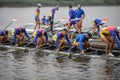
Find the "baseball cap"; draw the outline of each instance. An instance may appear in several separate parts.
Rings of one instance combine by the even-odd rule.
[[[120,31],[120,26],[118,26],[117,29],[118,30]]]
[[[81,7],[80,3],[79,5],[78,3],[77,7]]]
[[[41,4],[37,4],[39,6],[43,6]]]

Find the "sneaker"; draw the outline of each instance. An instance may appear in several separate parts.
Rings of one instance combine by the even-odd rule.
[[[113,57],[115,56],[111,53],[109,53],[108,55],[109,57]]]

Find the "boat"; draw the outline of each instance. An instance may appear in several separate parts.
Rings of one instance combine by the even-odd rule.
[[[100,51],[100,54],[105,54],[105,44],[96,36],[95,35],[93,39],[90,39],[91,46],[93,49],[93,51]],[[21,49],[22,49],[22,48],[27,51],[28,50],[26,49],[30,49],[28,51],[31,50],[33,50],[35,48],[35,44],[34,46],[33,42],[31,42],[28,40],[27,42],[27,40],[19,47],[17,48]],[[55,50],[55,44],[53,40],[51,39],[49,39],[49,41],[50,45],[44,45],[40,48],[43,48],[41,49],[45,51],[48,50]],[[68,42],[66,42],[64,47],[61,51],[66,53],[71,47],[72,46],[66,43]],[[11,39],[10,41],[6,41],[2,43],[3,45],[1,46],[5,45],[4,46],[6,45],[9,46],[13,45],[11,46],[14,46],[14,42],[11,42],[14,40]],[[116,46],[115,44],[113,51],[112,51],[115,56],[119,56],[120,54],[119,50]],[[32,25],[31,24],[23,27],[27,28],[27,32],[29,32],[29,34],[33,32],[33,27],[30,27],[34,25]],[[56,26],[54,29],[54,31],[60,31],[64,29],[66,27],[64,26],[59,26],[61,27]],[[79,34],[73,29],[75,28],[71,28],[70,30],[70,34],[71,32],[73,34],[74,32],[74,37],[75,37]],[[79,48],[74,49],[72,52],[75,53],[79,53],[79,51],[80,53]],[[49,29],[47,28],[49,27],[46,28],[46,26],[43,26],[44,29]]]
[[[7,41],[6,43],[8,44],[4,44],[0,45],[0,48],[4,48],[2,47],[7,48],[12,50],[5,52],[5,54],[8,53],[14,53],[22,51],[25,52],[34,51],[40,54],[42,53],[45,54],[55,54],[56,55],[56,59],[65,58],[71,58],[69,59],[76,58],[83,58],[92,59],[90,58],[99,59],[105,59],[109,60],[107,59],[116,60],[120,60],[120,57],[105,57],[105,55],[104,54],[99,52],[98,50],[94,50],[90,52],[87,52],[86,55],[82,55],[78,52],[80,51],[70,52],[65,49],[66,47],[62,50],[60,52],[56,52],[54,46],[43,45],[40,49],[37,49],[34,47],[33,46],[31,43],[30,46],[25,47],[27,46],[22,46],[22,45],[19,47],[14,47],[13,44],[9,45]]]
[[[103,44],[103,42],[99,39],[92,39],[94,40],[90,40],[91,46],[94,52],[95,51],[100,51],[99,54],[104,54],[105,52],[105,44]],[[41,45],[40,48],[44,50],[55,50],[56,49],[54,41],[51,39],[49,39],[49,45],[45,44]],[[25,42],[19,46],[24,49],[25,49],[25,50],[29,48],[29,50],[33,50],[35,48],[35,44],[29,40],[25,40]],[[62,52],[66,52],[79,53],[80,51],[78,47],[73,49],[72,51],[69,51],[72,46],[70,45],[66,42],[65,41],[65,45],[61,50]],[[6,41],[2,42],[1,48],[2,47],[6,46],[4,45],[9,46],[14,46],[14,43],[12,39],[10,41]],[[120,51],[119,50],[116,46],[116,44],[113,50],[113,54],[116,56],[119,56],[120,55]]]

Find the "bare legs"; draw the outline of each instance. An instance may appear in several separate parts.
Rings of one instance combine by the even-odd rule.
[[[112,36],[111,35],[107,35],[102,38],[100,39],[103,40],[105,42],[106,46],[106,55],[109,55],[107,54],[112,53],[112,50],[114,46],[114,41]]]
[[[35,31],[38,25],[38,28],[42,28],[40,26],[40,21],[36,21],[35,25],[34,30]]]
[[[20,34],[16,36],[17,40],[17,44],[14,46],[18,47],[20,45],[22,45],[20,44],[24,41],[25,37],[23,33],[20,33]]]

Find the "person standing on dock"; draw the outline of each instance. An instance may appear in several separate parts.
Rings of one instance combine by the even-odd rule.
[[[120,42],[119,44],[120,38],[118,34],[120,32],[113,26],[109,26],[104,28],[100,31],[100,36],[101,40],[105,42],[106,46],[106,56],[113,56],[111,57],[115,56],[112,54],[112,50],[114,46],[114,41],[119,49],[120,49]]]
[[[50,15],[50,19],[51,17],[50,22],[50,30],[53,35],[53,27],[54,21],[55,11],[60,9],[59,8],[57,5],[56,8],[55,6],[52,10],[51,8]]]
[[[88,33],[84,34],[79,34],[75,39],[73,43],[73,45],[79,47],[80,51],[81,51],[80,54],[85,54],[84,49],[87,49],[90,45],[89,40],[92,36],[91,33]]]
[[[4,41],[8,40],[8,33],[10,33],[6,30],[4,31],[0,31],[0,43]]]
[[[36,9],[35,12],[35,23],[34,32],[36,29],[38,25],[38,28],[40,28],[40,9],[42,5],[40,4],[38,4]]]
[[[72,5],[69,5],[69,21],[67,25],[67,32],[69,32],[69,30],[73,24],[75,27],[76,22],[75,21],[71,21],[71,19],[75,19],[76,17],[75,11],[72,9]]]
[[[76,24],[79,30],[79,35],[81,33],[82,23],[83,19],[85,18],[85,14],[83,9],[81,9],[81,5],[79,4],[77,7],[79,8],[75,10],[76,16],[76,18],[80,19],[79,18],[81,19],[79,20],[78,20]]]
[[[57,5],[56,8],[55,6],[52,10],[51,8],[50,15],[51,16],[53,23],[54,21],[55,11],[60,9],[59,8]]]
[[[36,46],[36,48],[38,48],[42,45],[44,44],[42,43],[46,43],[49,44],[48,43],[48,37],[47,32],[46,32],[42,29],[38,29],[34,32],[35,38],[34,39],[34,43]],[[44,37],[45,35],[46,41],[46,42],[45,41]]]
[[[53,40],[55,41],[56,49],[57,52],[61,51],[60,50],[63,46],[65,42],[64,39],[64,37],[71,46],[72,44],[72,43],[69,39],[67,33],[67,29],[64,29],[63,32],[60,32],[56,34],[53,36]]]
[[[17,47],[23,43],[25,39],[25,37],[26,36],[29,40],[30,38],[30,37],[27,33],[25,28],[19,27],[14,28],[11,32],[11,36],[12,34],[14,38],[13,37],[16,48]],[[24,35],[25,33],[25,35],[24,37]],[[23,34],[23,33],[24,33],[24,34]]]

